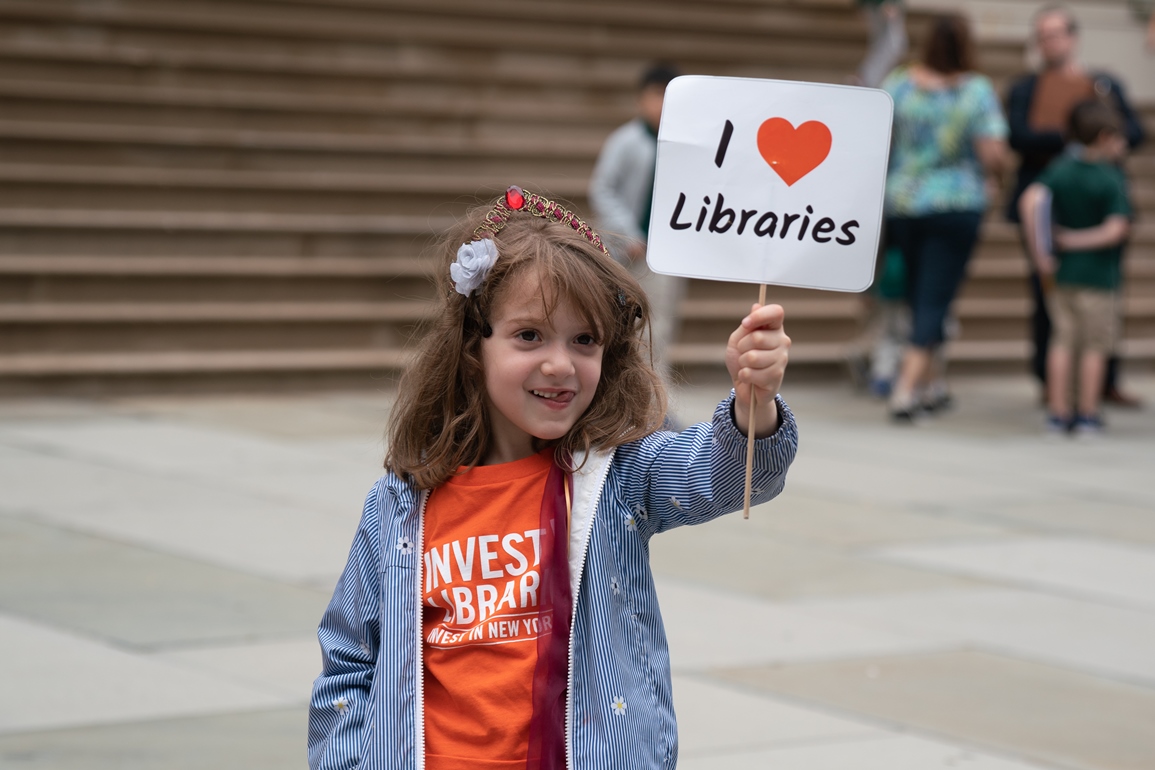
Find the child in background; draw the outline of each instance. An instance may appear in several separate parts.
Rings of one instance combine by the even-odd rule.
[[[1049,167],[1024,193],[1019,207],[1031,252],[1046,288],[1046,303],[1056,331],[1047,358],[1048,431],[1097,434],[1104,428],[1099,410],[1108,357],[1119,335],[1118,310],[1122,249],[1130,230],[1131,209],[1127,195],[1125,179],[1117,164],[1124,158],[1128,147],[1117,113],[1099,100],[1086,100],[1072,110],[1069,127],[1070,138],[1079,144]],[[1070,381],[1078,350],[1078,406],[1071,404]],[[1054,225],[1054,249],[1050,249],[1042,224],[1049,215]]]
[[[390,420],[386,474],[370,492],[344,573],[319,627],[324,669],[315,683],[310,710],[310,768],[538,770],[672,767],[678,755],[668,651],[648,559],[649,538],[675,526],[701,523],[743,507],[747,419],[754,418],[754,502],[765,502],[780,492],[797,446],[796,424],[778,394],[789,349],[780,305],[755,306],[729,338],[725,360],[735,386],[708,421],[676,434],[660,430],[666,407],[664,388],[645,355],[649,303],[636,280],[606,252],[599,236],[567,209],[513,186],[491,207],[478,208],[450,235],[439,277],[439,310],[413,364],[407,369]]]
[[[657,139],[666,88],[681,72],[670,64],[653,64],[642,75],[638,86],[637,116],[613,131],[602,146],[589,181],[589,201],[597,227],[605,237],[608,250],[638,278],[651,302],[651,351],[665,382],[670,383],[667,349],[675,343],[679,325],[679,306],[685,292],[686,279],[652,272],[645,259],[656,167]]]

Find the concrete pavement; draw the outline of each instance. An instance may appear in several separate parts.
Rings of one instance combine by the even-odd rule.
[[[1044,438],[1032,388],[1024,379],[960,379],[956,411],[912,428],[887,425],[881,406],[839,385],[788,384],[784,394],[800,418],[802,447],[784,494],[743,521],[740,516],[656,537],[652,556],[670,639],[681,734],[681,767],[887,770],[1073,768],[1131,770],[1155,768],[1155,482],[1155,410],[1108,413],[1110,432],[1098,441]],[[0,402],[0,767],[13,769],[304,768],[305,706],[319,659],[313,632],[346,554],[365,493],[379,472],[389,392],[353,394]],[[680,392],[677,409],[683,421],[706,418],[724,388],[700,384]],[[1155,405],[1155,377],[1129,380]]]

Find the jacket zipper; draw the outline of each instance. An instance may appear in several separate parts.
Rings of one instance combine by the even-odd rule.
[[[576,623],[576,615],[581,582],[584,578],[584,567],[595,521],[598,506],[608,475],[613,455],[612,451],[604,462],[593,500],[592,510],[589,519],[589,524],[584,539],[578,569],[578,582],[573,591],[573,604],[571,610],[571,624],[568,654],[567,685],[565,715],[565,754],[567,770],[573,770],[572,753],[573,715],[572,711],[575,655],[574,650]]]
[[[415,742],[417,770],[423,770],[425,766],[425,744],[423,686],[423,626],[422,622],[423,600],[423,567],[424,519],[426,506],[430,492],[426,490],[419,493],[421,497],[419,504],[419,525],[417,537],[417,564],[415,587],[416,601],[416,662],[415,671],[416,681],[415,728],[416,738]]]

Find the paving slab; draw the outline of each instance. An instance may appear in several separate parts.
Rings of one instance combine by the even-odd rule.
[[[194,671],[167,662],[129,654],[105,644],[64,633],[0,613],[0,733],[161,717],[282,706],[286,699],[223,676]]]
[[[265,495],[225,488],[208,480],[180,478],[115,467],[0,445],[0,514],[22,515],[63,527],[279,579],[334,583],[350,544],[361,510],[361,504],[350,505],[342,517],[326,513],[306,504],[271,499]]]
[[[687,582],[662,578],[657,585],[673,668],[678,671],[707,669],[711,667],[872,655],[881,655],[924,650],[941,646],[916,635],[887,630],[850,620],[840,620],[793,605],[784,605],[728,591],[701,587]]]
[[[196,561],[22,519],[0,516],[0,610],[139,649],[299,636],[315,626],[329,598],[329,592],[291,585]]]
[[[107,417],[64,423],[55,421],[31,424],[0,426],[0,443],[97,464],[172,478],[205,480],[221,488],[260,494],[276,501],[297,504],[305,503],[320,510],[340,513],[358,508],[370,486],[382,473],[380,465],[350,465],[341,457],[329,456],[289,442],[212,427],[182,424],[150,417]]]
[[[281,697],[283,702],[305,704],[309,702],[313,682],[320,673],[322,664],[319,644],[314,635],[308,637],[281,641],[174,650],[155,654],[153,658],[193,670],[206,672]]]
[[[305,770],[307,766],[306,744],[307,712],[302,707],[244,712],[227,711],[217,715],[180,719],[141,720],[106,726],[0,735],[0,767],[11,770]]]
[[[1036,498],[996,506],[989,512],[996,516],[1000,524],[1013,527],[1024,526],[1062,534],[1089,535],[1098,538],[1155,545],[1155,494],[1146,505],[1115,500],[1105,495],[1096,497],[1084,496],[1057,495],[1041,492]]]
[[[206,428],[237,432],[298,443],[340,438],[359,438],[379,454],[383,446],[384,430],[396,391],[384,386],[380,391],[359,391],[309,394],[265,394],[258,397],[221,395],[209,396],[163,396],[141,397],[111,405],[119,414],[148,416]]]
[[[890,732],[879,727],[848,719],[739,688],[731,683],[712,680],[707,677],[675,674],[673,679],[675,704],[679,725],[680,765],[693,758],[720,760],[735,753],[821,742],[849,741],[890,736]]]
[[[1155,610],[1155,549],[1137,545],[1069,538],[1026,538],[1009,541],[897,546],[873,551],[877,557],[889,562],[940,570],[949,573],[1003,581],[1021,586]]]
[[[1038,532],[1040,527],[1032,521],[1019,522],[1011,519],[999,524],[970,521],[964,517],[849,501],[836,497],[825,496],[809,488],[800,488],[790,483],[777,500],[760,508],[747,524],[752,529],[783,541],[848,550],[884,545],[955,539],[991,539]]]
[[[897,632],[946,646],[977,647],[1046,662],[1155,687],[1155,613],[1034,592],[1011,590],[943,591],[932,595],[912,594],[806,602],[802,605],[809,614]]]
[[[1050,665],[977,651],[955,651],[883,658],[739,668],[711,672],[714,676],[851,714],[871,716],[897,726],[904,726],[1046,764],[1100,770],[1150,770],[1155,759],[1155,689],[1136,686]]]
[[[995,756],[989,753],[936,741],[907,736],[886,737],[843,741],[819,742],[809,745],[780,747],[750,751],[719,753],[703,757],[691,756],[678,763],[680,770],[712,770],[723,767],[727,770],[843,770],[865,768],[883,770],[1040,770],[1046,766],[1017,759]]]
[[[717,588],[773,599],[939,590],[978,585],[981,581],[948,575],[935,571],[864,558],[810,545],[782,542],[759,532],[737,513],[701,526],[682,527],[657,535],[651,542],[651,562],[656,573]],[[751,517],[772,517],[779,500],[752,510]]]

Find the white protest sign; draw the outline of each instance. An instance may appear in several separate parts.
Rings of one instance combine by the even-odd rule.
[[[667,87],[658,138],[657,165],[646,260],[655,272],[698,278],[772,284],[840,291],[862,291],[871,286],[880,234],[893,105],[888,93],[873,89],[783,81],[684,75]]]

